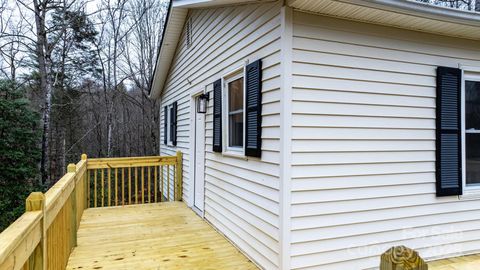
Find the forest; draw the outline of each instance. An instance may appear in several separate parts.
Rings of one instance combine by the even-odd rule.
[[[0,232],[24,212],[24,200],[31,191],[45,191],[65,173],[67,164],[79,161],[82,152],[91,157],[140,156],[158,154],[159,132],[158,101],[147,98],[167,10],[169,5],[168,1],[146,0],[0,0]]]
[[[480,12],[480,0],[416,0],[416,1],[434,5],[443,7],[460,9],[461,10],[465,10],[469,11]]]

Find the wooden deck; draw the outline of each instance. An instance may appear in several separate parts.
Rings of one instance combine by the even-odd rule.
[[[474,254],[476,255],[471,255],[451,258],[447,259],[440,260],[428,262],[429,270],[480,270],[480,254]]]
[[[67,269],[133,269],[137,270],[148,269],[258,269],[252,262],[241,253],[228,241],[208,224],[199,217],[182,202],[147,204],[119,207],[91,208],[84,212],[78,232],[77,246],[73,251],[69,259]]]

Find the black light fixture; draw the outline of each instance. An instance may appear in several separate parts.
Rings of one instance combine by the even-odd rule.
[[[198,98],[197,107],[197,113],[200,113],[205,114],[207,111],[207,105],[209,98],[209,92],[201,94]]]

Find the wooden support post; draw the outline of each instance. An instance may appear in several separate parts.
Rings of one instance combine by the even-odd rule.
[[[85,196],[85,209],[88,208],[89,208],[90,200],[90,173],[86,168],[84,177]],[[87,156],[86,154],[82,154],[81,156],[81,160],[85,160],[85,163],[87,163]],[[85,164],[85,169],[86,167],[87,169],[87,164]]]
[[[404,246],[398,246],[391,248],[381,255],[380,270],[428,270],[428,265],[424,261],[419,255],[418,252]]]
[[[180,201],[182,200],[182,193],[183,189],[182,176],[183,175],[182,171],[183,169],[182,168],[183,156],[181,151],[177,151],[176,154],[177,159],[176,160],[176,167],[175,165],[176,171],[175,170],[176,176],[176,187],[175,200]]]
[[[27,269],[32,270],[47,270],[47,248],[46,243],[47,233],[45,213],[45,195],[41,192],[33,192],[27,197],[26,202],[26,212],[35,211],[42,211],[42,237],[40,242],[36,248],[34,252],[30,257],[27,262]]]
[[[71,195],[71,214],[71,240],[72,246],[77,246],[77,214],[76,193],[76,188],[77,190],[76,181],[76,176],[77,178],[76,171],[76,165],[72,163],[70,163],[67,168],[67,172],[69,173],[73,173],[75,174],[74,179],[74,188]]]

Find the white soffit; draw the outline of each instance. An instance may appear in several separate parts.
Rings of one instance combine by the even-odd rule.
[[[303,11],[364,22],[431,33],[442,35],[471,39],[476,40],[480,40],[480,14],[478,13],[434,6],[412,1],[400,0],[288,0],[288,4],[294,8]]]

